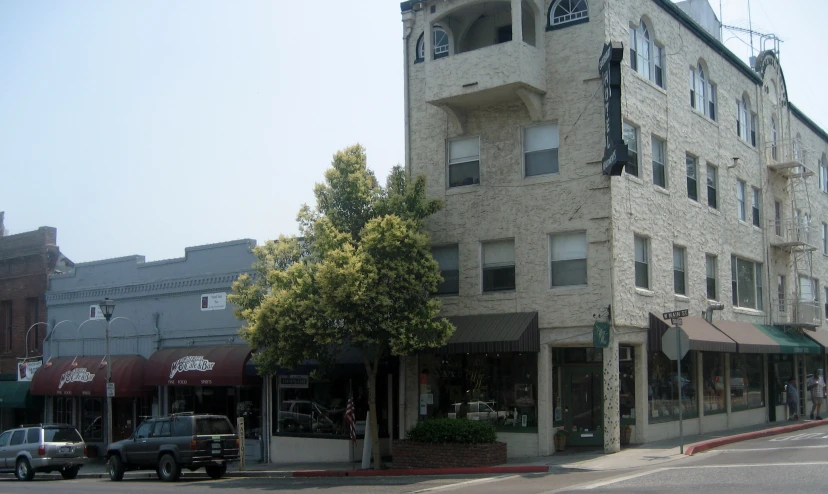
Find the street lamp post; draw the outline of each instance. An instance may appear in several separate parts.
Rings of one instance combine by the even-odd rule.
[[[112,397],[109,391],[111,380],[112,370],[112,366],[110,350],[110,322],[115,306],[115,302],[109,298],[105,298],[99,305],[102,312],[106,320],[106,328],[105,332],[106,344],[106,371],[107,393],[107,401],[106,410],[107,414],[106,429],[106,438],[107,444],[112,442],[112,418],[113,414],[112,407]]]

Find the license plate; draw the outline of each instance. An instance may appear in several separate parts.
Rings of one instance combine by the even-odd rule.
[[[220,455],[221,453],[221,443],[212,443],[212,454],[215,455]]]
[[[73,449],[69,446],[61,446],[63,447],[59,447],[59,452],[62,453],[70,453],[72,450]]]

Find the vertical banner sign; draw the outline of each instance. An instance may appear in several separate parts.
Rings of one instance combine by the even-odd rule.
[[[605,143],[604,155],[602,161],[602,174],[616,176],[621,175],[623,169],[627,162],[628,157],[626,144],[623,142],[621,108],[621,63],[624,52],[623,44],[619,42],[606,43],[599,61],[599,71],[602,83],[604,111]]]
[[[609,337],[610,327],[609,323],[605,322],[595,321],[593,328],[593,344],[595,348],[608,348],[609,344]]]
[[[238,467],[240,471],[244,471],[246,469],[245,454],[245,435],[246,433],[245,428],[244,417],[237,417],[237,432],[239,439],[239,465]]]

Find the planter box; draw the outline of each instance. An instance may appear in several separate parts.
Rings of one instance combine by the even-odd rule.
[[[468,444],[450,443],[442,444],[420,443],[405,440],[394,442],[393,448],[393,468],[443,468],[482,467],[499,465],[507,463],[507,443],[500,442],[481,444]]]

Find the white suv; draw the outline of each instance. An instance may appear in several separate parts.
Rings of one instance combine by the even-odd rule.
[[[27,425],[3,432],[0,436],[0,472],[14,472],[18,480],[32,481],[36,472],[46,472],[59,471],[64,479],[76,479],[79,470],[87,461],[86,445],[76,429],[66,424]]]

